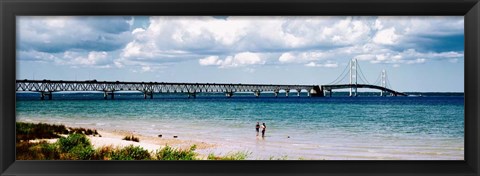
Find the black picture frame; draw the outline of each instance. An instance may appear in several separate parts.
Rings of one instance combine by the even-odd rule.
[[[413,175],[457,175],[470,176],[479,175],[480,171],[479,132],[479,86],[480,30],[480,5],[478,0],[295,0],[143,0],[0,0],[0,36],[1,40],[0,49],[1,56],[0,63],[0,114],[0,172],[2,176],[13,175]],[[457,15],[464,16],[465,22],[465,156],[465,161],[130,161],[15,161],[15,96],[16,62],[15,58],[16,48],[16,33],[15,17],[20,15],[32,15],[36,16],[55,15],[263,15],[398,15],[436,15]]]

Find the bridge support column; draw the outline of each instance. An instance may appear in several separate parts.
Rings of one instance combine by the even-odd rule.
[[[286,90],[286,94],[285,94],[287,98],[289,95],[289,91],[291,90]]]
[[[332,92],[334,91],[330,90],[327,90],[330,98],[331,96],[332,98]]]
[[[297,93],[297,97],[300,97],[301,89],[296,89]]]
[[[45,100],[45,96],[48,96],[48,99],[51,100],[52,100],[52,96],[53,96],[51,91],[46,91],[48,92],[43,91],[39,93],[41,93],[41,100]]]
[[[310,92],[309,90],[310,96],[315,97],[324,97],[324,94],[322,88],[319,86],[314,86],[312,90],[311,88]]]
[[[256,97],[257,99],[260,95],[260,91],[258,90],[254,92],[254,94]]]
[[[350,95],[348,96],[353,97],[351,96],[357,97],[358,96],[357,93],[357,87],[352,87],[354,88],[350,88]]]
[[[105,91],[104,94],[104,98],[105,100],[109,98],[107,97],[110,96],[112,100],[113,98],[114,100],[114,95],[115,95],[113,91]]]
[[[189,92],[188,94],[188,98],[192,98],[190,97],[196,98],[196,92]]]
[[[148,99],[147,98],[149,95],[150,99],[153,99],[153,92],[144,92],[144,99]]]
[[[275,98],[279,97],[278,96],[279,92],[278,90],[276,91],[274,91]]]
[[[227,98],[231,98],[233,96],[233,92],[226,92],[226,96]]]

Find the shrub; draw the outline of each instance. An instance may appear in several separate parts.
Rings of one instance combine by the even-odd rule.
[[[139,138],[132,135],[133,136],[126,136],[122,139],[125,140],[130,141],[139,142]]]
[[[57,134],[68,134],[68,131],[64,125],[55,125],[45,124],[41,123],[37,124],[30,123],[16,122],[16,141],[28,140],[39,139],[49,139],[61,137]]]
[[[141,147],[131,145],[116,151],[110,153],[111,157],[111,160],[151,160],[151,157],[149,152]]]
[[[84,147],[91,146],[90,142],[86,136],[82,134],[70,134],[70,135],[65,138],[66,137],[61,137],[57,142],[59,145],[61,151],[64,152],[68,152],[72,149],[77,146]]]
[[[69,134],[76,133],[90,135],[96,135],[99,133],[95,130],[80,128],[68,128],[68,129],[63,125],[46,124],[42,123],[36,124],[32,123],[16,122],[16,140],[17,142],[26,140],[43,139],[48,139],[57,138],[61,137],[57,134]]]
[[[58,147],[54,144],[50,144],[44,141],[42,141],[37,143],[23,142],[16,143],[16,159],[19,160],[49,160],[56,159],[60,158],[60,152],[58,151]]]
[[[91,160],[95,152],[95,151],[91,145],[85,146],[78,145],[74,147],[67,153],[69,154],[67,158],[63,158],[65,159],[74,160]]]
[[[98,132],[95,130],[88,129],[82,128],[69,128],[70,132],[71,133],[75,133],[89,135],[98,135]]]
[[[92,157],[92,160],[111,160],[112,153],[115,152],[114,148],[111,146],[104,146],[96,150]]]
[[[165,146],[165,147],[161,149],[156,152],[155,156],[157,160],[195,160],[196,158],[196,153],[194,152],[196,148],[196,145],[192,145],[190,148],[190,149],[185,150],[175,149],[169,146]]]

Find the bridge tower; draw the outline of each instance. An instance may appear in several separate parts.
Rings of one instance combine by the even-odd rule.
[[[356,59],[355,58],[350,61],[350,78],[349,82],[351,85],[353,84],[357,85],[357,73],[358,63]],[[355,86],[350,88],[349,96],[357,96],[357,87]]]
[[[381,73],[381,87],[386,88],[386,71],[384,68]],[[385,91],[383,88],[381,91],[381,96],[385,96]]]

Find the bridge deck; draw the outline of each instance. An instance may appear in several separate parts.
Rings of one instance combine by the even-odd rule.
[[[339,84],[337,85],[322,85],[322,90],[330,91],[334,89],[338,89],[353,88],[362,88],[377,89],[379,90],[388,92],[395,95],[396,96],[398,95],[403,96],[407,96],[407,94],[393,90],[388,88],[375,85],[365,84]]]
[[[164,82],[135,82],[113,81],[99,81],[93,80],[81,81],[47,80],[16,80],[16,91],[24,91],[41,92],[42,99],[47,95],[51,100],[51,92],[68,91],[100,91],[105,93],[105,98],[110,95],[113,99],[115,91],[139,91],[145,93],[145,98],[148,96],[153,99],[153,93],[187,93],[195,97],[195,94],[204,92],[223,93],[230,97],[236,92],[252,92],[258,97],[262,91],[263,92],[270,91],[275,93],[276,97],[281,90],[286,91],[286,97],[292,90],[297,92],[297,97],[302,90],[306,90],[310,96],[324,96],[324,91],[332,91],[333,89],[356,88],[367,88],[376,89],[388,92],[396,96],[398,95],[402,95],[406,96],[406,94],[383,87],[374,85],[362,84],[320,85],[296,85],[274,84],[243,84],[213,83],[186,83]]]
[[[305,90],[309,91],[315,87],[315,85],[294,85],[272,84],[239,84],[217,83],[186,83],[164,82],[135,82],[113,81],[98,81],[94,80],[80,81],[47,80],[16,80],[16,90],[20,91],[55,92],[60,91],[129,91],[154,92],[184,92],[188,93],[209,92],[255,92],[270,91],[277,92],[281,90],[288,91],[294,90],[300,92],[301,90]]]

